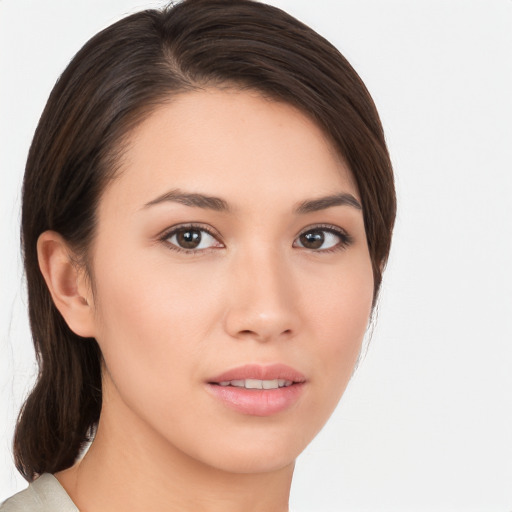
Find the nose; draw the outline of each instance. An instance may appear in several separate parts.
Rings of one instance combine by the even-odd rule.
[[[293,275],[293,269],[274,251],[259,251],[250,255],[240,255],[232,265],[230,275],[229,303],[225,317],[225,329],[230,336],[239,339],[253,339],[260,342],[266,342],[279,339],[288,339],[294,337],[299,330],[300,318],[298,303],[298,296]]]

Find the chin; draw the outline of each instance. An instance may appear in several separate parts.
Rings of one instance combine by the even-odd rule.
[[[253,450],[229,451],[214,458],[209,465],[217,469],[228,473],[239,474],[252,474],[277,472],[286,468],[294,465],[298,453],[286,453],[282,450]]]
[[[207,437],[206,442],[195,444],[193,451],[187,454],[194,459],[218,470],[236,474],[263,473],[275,472],[294,465],[296,459],[313,438],[319,429],[310,432],[298,431],[296,425],[289,428],[270,426],[263,428],[259,424],[259,428],[243,429],[232,431],[227,435]]]

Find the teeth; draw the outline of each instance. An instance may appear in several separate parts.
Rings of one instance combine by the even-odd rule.
[[[245,385],[244,387],[248,389],[263,389],[263,381],[255,379],[245,379]]]
[[[278,384],[278,380],[276,379],[274,380],[265,380],[261,381],[263,390],[264,389],[276,389],[279,387]]]
[[[219,382],[219,385],[224,387],[229,386],[244,388],[249,389],[276,389],[282,387],[286,387],[290,386],[293,382],[288,380],[282,379],[267,380],[253,379],[246,379],[242,380],[238,380],[226,381]]]

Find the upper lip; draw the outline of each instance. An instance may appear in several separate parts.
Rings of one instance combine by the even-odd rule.
[[[249,364],[230,369],[207,380],[211,383],[216,383],[237,380],[253,379],[264,380],[269,380],[282,379],[298,383],[305,382],[306,378],[302,373],[288,365],[278,363],[269,365]]]

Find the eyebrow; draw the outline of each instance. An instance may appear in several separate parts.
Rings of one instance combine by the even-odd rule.
[[[231,209],[228,203],[223,199],[198,193],[187,193],[178,189],[174,189],[163,194],[151,201],[145,204],[144,208],[167,202],[176,202],[187,206],[213,210],[221,212],[229,212]],[[362,211],[361,203],[351,194],[347,193],[340,193],[301,202],[295,209],[296,214],[305,214],[319,211],[336,206],[349,206]]]
[[[214,210],[214,211],[225,212],[230,210],[228,203],[224,200],[220,198],[196,193],[187,193],[183,192],[178,189],[174,189],[161,195],[144,205],[145,208],[162,203],[170,201],[171,202],[176,202],[188,206]]]
[[[295,211],[300,214],[305,214],[319,211],[336,206],[349,206],[362,211],[362,207],[360,203],[352,194],[346,193],[341,193],[327,196],[311,200],[307,200],[299,204]]]

